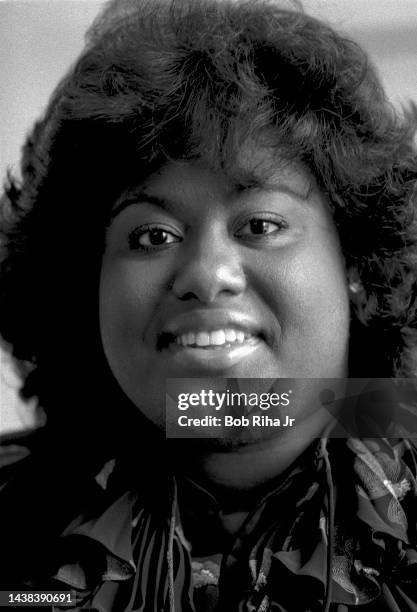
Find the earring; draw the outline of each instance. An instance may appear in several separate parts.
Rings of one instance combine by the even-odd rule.
[[[358,294],[362,289],[362,285],[360,281],[353,281],[349,283],[349,290],[354,294]]]

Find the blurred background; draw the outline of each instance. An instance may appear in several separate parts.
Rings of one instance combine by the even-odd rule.
[[[26,134],[32,123],[43,111],[51,93],[60,78],[81,50],[85,31],[104,2],[99,0],[0,0],[0,175],[2,183],[8,169],[18,173],[20,150]],[[417,100],[417,0],[303,0],[303,4],[308,12],[334,25],[337,29],[358,42],[367,50],[378,69],[387,92],[393,103],[399,108],[411,99]],[[0,351],[0,433],[30,425],[32,412],[30,406],[22,405],[17,396],[18,383],[6,353]]]

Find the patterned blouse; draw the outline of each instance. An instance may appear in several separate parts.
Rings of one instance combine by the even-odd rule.
[[[156,612],[354,612],[417,612],[417,450],[411,441],[379,439],[322,439],[315,442],[274,484],[248,515],[236,535],[228,537],[222,529],[218,504],[210,494],[195,483],[177,475],[167,475],[167,486],[159,486],[159,501],[149,504],[139,488],[123,490],[118,479],[118,460],[108,461],[94,478],[71,492],[81,497],[83,509],[68,521],[57,537],[45,536],[42,551],[24,542],[25,549],[0,548],[0,589],[74,590],[77,610]],[[0,475],[0,534],[13,541],[6,524],[12,499],[31,464],[32,457],[18,444],[4,445]],[[65,514],[59,495],[56,506],[51,502],[39,520],[46,525],[45,514]],[[28,499],[27,512],[31,516],[31,503]]]

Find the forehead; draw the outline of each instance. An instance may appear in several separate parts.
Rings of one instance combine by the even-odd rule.
[[[203,157],[189,159],[166,159],[151,170],[148,174],[137,180],[133,179],[114,202],[110,213],[112,218],[130,201],[134,202],[148,195],[152,195],[154,201],[159,198],[166,200],[180,199],[188,193],[195,196],[195,192],[208,189],[216,192],[220,191],[233,198],[241,192],[260,191],[284,191],[306,201],[312,192],[320,193],[313,175],[307,166],[298,159],[290,159],[277,147],[247,141],[235,154],[228,157],[228,161],[220,168]]]
[[[281,183],[288,183],[307,188],[314,179],[307,166],[298,159],[289,159],[280,149],[275,146],[260,145],[253,142],[247,142],[238,152],[224,170],[227,177],[239,187],[273,187]]]
[[[275,147],[252,143],[248,143],[243,146],[220,167],[216,166],[205,158],[172,160],[167,161],[155,172],[149,175],[143,183],[144,186],[174,179],[176,183],[182,179],[185,184],[192,179],[193,174],[192,169],[203,171],[210,175],[214,181],[222,181],[230,190],[239,192],[248,189],[258,188],[266,190],[273,190],[281,186],[288,186],[300,193],[307,193],[315,183],[314,177],[306,165],[297,159],[290,159]]]

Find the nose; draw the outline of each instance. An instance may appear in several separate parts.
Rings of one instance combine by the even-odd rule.
[[[181,300],[196,299],[204,303],[212,303],[221,297],[236,296],[244,292],[246,285],[246,277],[238,245],[233,244],[233,240],[218,235],[207,235],[204,240],[200,240],[184,254],[184,259],[178,262],[178,267],[173,286],[173,291],[176,297]]]

